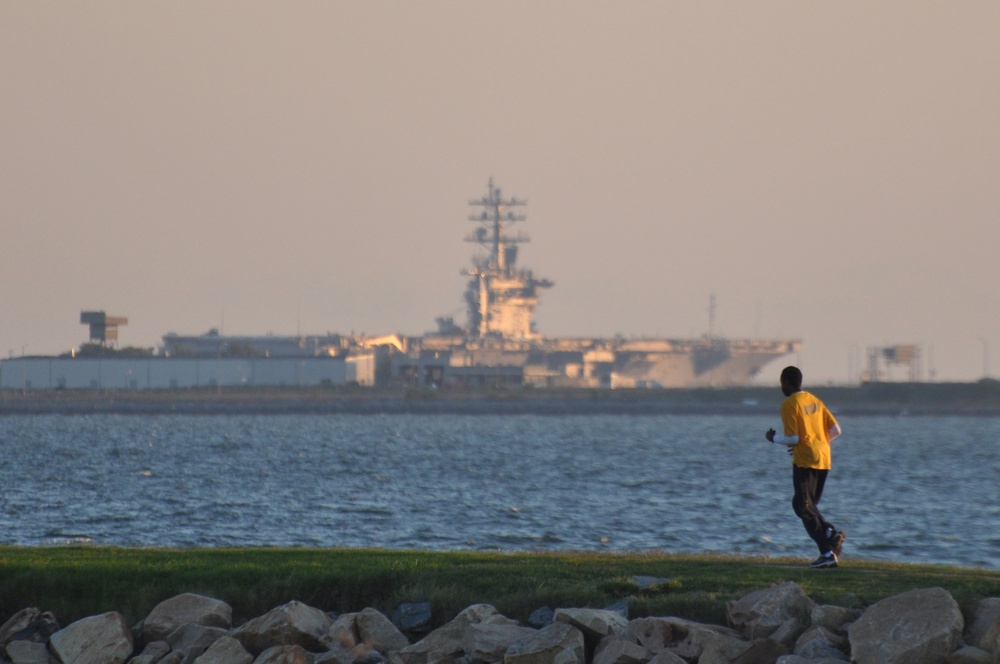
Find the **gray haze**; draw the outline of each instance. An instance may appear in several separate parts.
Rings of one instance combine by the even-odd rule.
[[[528,199],[520,263],[557,284],[542,294],[537,327],[546,336],[696,336],[709,332],[709,298],[717,300],[714,332],[730,337],[801,337],[805,349],[795,357],[811,383],[852,380],[867,346],[916,343],[924,349],[924,377],[970,381],[1000,371],[1000,226],[1000,2],[470,2],[44,2],[9,0],[0,7],[0,355],[60,353],[87,341],[79,311],[95,308],[130,318],[120,345],[157,346],[164,333],[199,334],[216,327],[229,334],[356,332],[419,334],[433,329],[437,315],[464,320],[462,271],[478,248],[461,240],[472,228],[467,201],[484,194],[490,176],[508,194]],[[776,384],[780,360],[758,381]]]

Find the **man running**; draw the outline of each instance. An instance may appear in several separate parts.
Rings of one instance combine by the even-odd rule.
[[[793,510],[801,520],[807,532],[819,548],[820,557],[809,565],[813,568],[836,568],[846,535],[824,519],[818,508],[832,460],[830,442],[842,433],[840,426],[821,400],[802,389],[802,373],[797,367],[788,366],[780,374],[781,389],[785,397],[780,410],[784,434],[777,434],[773,428],[766,432],[765,437],[770,442],[788,446],[792,456],[794,493],[792,501]]]

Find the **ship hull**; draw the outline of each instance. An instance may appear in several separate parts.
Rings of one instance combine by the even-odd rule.
[[[530,385],[540,387],[631,388],[745,387],[770,362],[797,351],[800,343],[796,340],[646,339],[635,340],[551,338],[538,340],[476,339],[425,337],[410,340],[407,354],[393,358],[393,379],[428,386],[449,386]]]

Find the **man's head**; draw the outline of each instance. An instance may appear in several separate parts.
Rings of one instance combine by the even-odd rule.
[[[801,372],[796,366],[788,366],[781,373],[780,378],[782,393],[787,397],[801,390],[803,377]]]

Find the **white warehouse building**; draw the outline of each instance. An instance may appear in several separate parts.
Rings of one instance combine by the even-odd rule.
[[[375,383],[375,355],[365,355],[346,357],[203,358],[129,357],[86,358],[56,357],[23,357],[0,360],[0,388],[7,390],[87,389],[170,389],[204,387],[271,386],[305,387],[354,383],[370,386]]]

